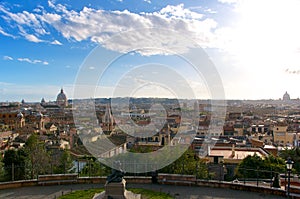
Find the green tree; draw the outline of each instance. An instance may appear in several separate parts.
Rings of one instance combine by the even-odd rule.
[[[243,159],[243,161],[238,165],[237,170],[237,174],[236,172],[237,177],[252,178],[257,178],[255,177],[264,178],[271,178],[276,174],[282,172],[284,172],[285,167],[285,163],[283,159],[279,158],[280,157],[269,156],[264,159],[263,159],[259,156],[256,154],[252,156],[250,156],[250,155]]]
[[[3,160],[2,155],[1,153],[0,155],[0,181],[4,181],[5,179],[5,169]]]
[[[111,172],[111,168],[108,167],[104,165],[95,159],[89,159],[91,160],[87,160],[87,163],[81,171],[81,174],[85,176],[108,176]]]
[[[5,151],[3,160],[5,173],[5,180],[21,180],[25,179],[25,164],[27,156],[27,155],[24,150],[25,149],[14,150],[13,149]]]
[[[53,165],[54,166],[53,171],[54,169],[54,173],[60,174],[65,173],[73,173],[74,171],[72,170],[73,166],[74,166],[72,157],[71,156],[69,151],[67,150],[61,150],[58,157],[59,162]]]
[[[207,178],[208,176],[208,172],[207,167],[204,161],[197,156],[191,149],[188,149],[187,151],[183,153],[183,155],[171,164],[165,167],[158,172],[166,173],[181,174],[195,175],[199,178]]]
[[[50,158],[49,154],[46,150],[44,142],[40,142],[39,139],[38,135],[34,134],[32,134],[28,139],[25,144],[25,145],[24,149],[28,157],[27,162],[27,164],[29,168],[30,174],[29,174],[32,179],[36,177],[41,174],[45,174],[49,173],[50,169],[50,165],[49,164]]]
[[[286,160],[290,157],[291,159],[294,163],[293,167],[293,171],[298,172],[296,173],[300,173],[300,148],[294,148],[292,149],[286,149],[282,151],[281,150],[280,157],[283,158],[285,160]]]
[[[273,156],[272,155],[267,157],[263,160],[264,164],[264,168],[265,170],[269,170],[279,173],[281,173],[285,171],[285,162],[282,158]]]

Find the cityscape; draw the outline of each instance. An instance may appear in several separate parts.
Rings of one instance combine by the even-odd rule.
[[[265,176],[253,182],[247,180],[247,183],[257,183],[262,186],[273,186],[276,175],[284,174],[285,160],[292,155],[294,160],[293,183],[298,184],[299,165],[299,155],[292,153],[300,148],[300,112],[299,99],[292,99],[286,91],[279,100],[227,100],[226,105],[226,112],[224,121],[220,120],[222,127],[212,133],[209,132],[212,118],[212,104],[210,100],[182,100],[163,98],[117,98],[118,112],[113,111],[111,105],[116,100],[105,98],[92,99],[95,105],[96,127],[84,113],[83,123],[74,123],[75,102],[86,105],[87,99],[72,100],[68,98],[62,87],[57,95],[56,100],[47,102],[42,97],[40,102],[27,102],[23,99],[19,102],[1,102],[1,134],[0,145],[3,156],[1,174],[2,180],[22,180],[34,178],[41,174],[74,173],[84,176],[106,175],[110,166],[110,158],[123,158],[118,156],[129,152],[142,153],[156,151],[167,146],[187,145],[189,147],[184,149],[197,156],[197,167],[203,165],[205,169],[198,170],[187,165],[177,165],[177,157],[171,165],[179,167],[177,171],[171,169],[170,165],[157,165],[147,162],[148,170],[135,167],[135,171],[125,160],[123,167],[129,174],[150,172],[156,169],[161,172],[184,174],[193,174],[200,178],[221,181],[233,181],[238,179],[255,178],[256,165],[247,164],[245,160],[254,157],[261,161],[275,159],[276,165],[266,165],[256,162],[262,166],[259,176]],[[141,127],[149,125],[153,119],[158,120],[161,116],[155,117],[159,112],[151,111],[151,107],[159,102],[167,112],[162,128],[150,134],[142,134],[146,132],[137,130],[132,134],[126,134],[120,127],[130,121]],[[198,124],[182,123],[183,112],[192,113],[195,109],[199,110],[197,119]],[[23,154],[25,159],[19,159],[15,155],[22,151],[32,150],[28,155]],[[277,176],[279,185],[285,189],[286,178]],[[243,165],[247,167],[249,173],[240,174]],[[31,142],[41,147],[29,146]],[[93,171],[89,171],[91,165],[95,167]],[[102,159],[101,163],[96,163],[98,158]],[[259,184],[268,180],[268,184]],[[137,166],[142,162],[136,161]],[[129,100],[129,106],[125,105]],[[15,172],[10,171],[14,167]],[[25,160],[27,156],[31,159]],[[193,136],[193,140],[188,140]]]
[[[239,198],[300,198],[300,61],[299,18],[300,2],[296,0],[250,0],[211,0],[207,1],[179,0],[109,0],[103,1],[87,0],[83,1],[55,0],[24,2],[17,0],[2,0],[0,4],[0,39],[2,46],[0,50],[0,198],[91,198],[95,199],[184,198],[216,198],[220,199]]]

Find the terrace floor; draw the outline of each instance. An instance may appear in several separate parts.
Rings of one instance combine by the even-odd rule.
[[[169,193],[176,198],[189,199],[239,199],[243,198],[260,199],[282,199],[286,197],[277,196],[251,192],[240,191],[228,189],[217,188],[199,187],[177,186],[168,185],[148,184],[127,184],[127,188],[141,188],[164,192]],[[102,184],[76,184],[72,185],[66,185],[44,186],[25,187],[13,189],[0,190],[0,198],[11,199],[53,199],[57,198],[63,194],[65,194],[75,190],[78,190],[94,188],[101,188],[105,186]]]

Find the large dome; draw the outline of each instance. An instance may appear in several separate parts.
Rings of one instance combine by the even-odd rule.
[[[283,100],[286,101],[290,100],[290,96],[286,91],[285,94],[283,96]]]
[[[56,103],[60,106],[67,106],[67,98],[64,92],[63,93],[63,89],[61,89],[61,91],[57,96]]]

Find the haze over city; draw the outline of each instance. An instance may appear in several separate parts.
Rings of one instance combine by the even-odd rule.
[[[219,74],[224,90],[224,98],[229,99],[279,99],[287,90],[292,99],[299,98],[300,52],[300,29],[297,25],[300,13],[300,2],[296,0],[285,1],[281,0],[247,1],[240,0],[170,1],[147,0],[134,2],[126,0],[92,1],[38,1],[22,3],[16,0],[0,2],[0,39],[2,46],[0,53],[0,101],[40,101],[42,97],[47,101],[54,101],[59,89],[63,87],[69,98],[73,98],[73,92],[79,72],[84,68],[100,77],[97,85],[87,86],[85,90],[92,89],[94,94],[80,97],[112,97],[112,91],[117,85],[134,84],[143,86],[146,80],[150,82],[159,79],[166,78],[166,82],[173,82],[185,91],[177,77],[181,77],[193,91],[196,98],[205,99],[210,97],[211,92],[214,88],[207,84],[207,79],[213,78],[208,76],[201,77],[193,72],[192,67],[184,58],[175,55],[186,53],[197,46],[202,48],[209,57]],[[146,85],[131,95],[135,97],[144,96],[149,97],[185,97],[183,93],[179,96],[158,84]],[[98,74],[98,61],[85,63],[90,60],[89,56],[97,46],[99,51],[98,60],[114,53],[125,54],[119,59],[114,61],[103,74]],[[171,30],[188,40],[180,39],[160,30]],[[151,71],[151,66],[157,67],[164,66],[163,70]],[[140,74],[135,70],[137,66],[146,68]],[[174,75],[166,75],[167,69],[178,72]],[[174,54],[166,53],[162,49],[174,49]],[[149,81],[142,73],[147,74],[154,73]],[[138,49],[133,52],[125,51],[129,49]],[[149,50],[142,49],[143,47],[153,47]],[[147,35],[147,31],[155,33]],[[130,35],[122,34],[129,31]],[[190,44],[188,39],[194,42]],[[129,94],[125,92],[124,96]]]

